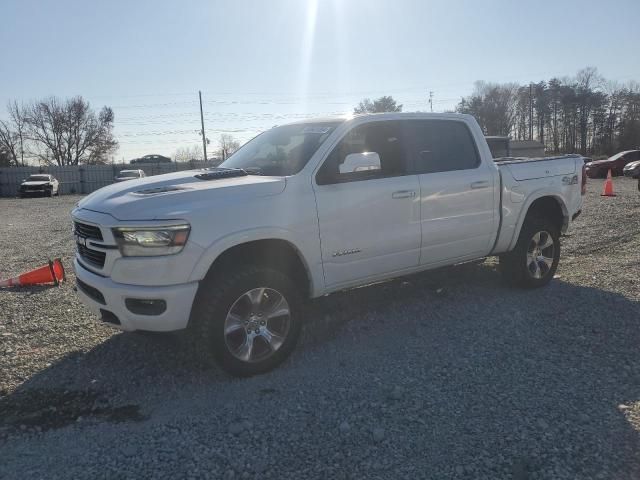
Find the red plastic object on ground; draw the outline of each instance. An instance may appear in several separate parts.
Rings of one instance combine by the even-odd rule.
[[[27,272],[15,277],[5,280],[0,280],[0,287],[15,286],[26,286],[48,284],[58,285],[66,279],[64,268],[59,258],[48,262],[48,264],[31,271]]]
[[[611,169],[609,169],[606,180],[604,184],[603,191],[601,195],[602,196],[608,196],[612,197],[616,196],[613,190],[612,174]]]

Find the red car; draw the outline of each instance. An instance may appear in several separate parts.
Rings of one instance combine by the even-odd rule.
[[[612,156],[607,159],[590,162],[586,164],[586,173],[589,178],[602,178],[606,177],[608,170],[611,169],[613,175],[623,175],[623,168],[629,163],[635,161],[640,160],[640,150],[630,150],[628,151],[624,151]]]

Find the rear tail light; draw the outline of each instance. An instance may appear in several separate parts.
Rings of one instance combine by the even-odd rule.
[[[584,195],[586,194],[587,186],[586,166],[583,163],[582,170],[581,190],[581,194]]]

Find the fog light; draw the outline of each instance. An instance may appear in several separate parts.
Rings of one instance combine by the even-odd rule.
[[[161,299],[143,299],[127,298],[125,300],[125,304],[128,310],[132,313],[140,315],[160,315],[166,311],[166,301]]]

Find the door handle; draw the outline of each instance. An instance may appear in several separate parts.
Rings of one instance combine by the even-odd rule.
[[[471,183],[470,187],[473,189],[477,189],[488,188],[490,185],[488,181],[478,181]]]
[[[392,193],[392,197],[393,199],[412,198],[416,196],[416,192],[412,190],[399,190],[401,191],[396,191]]]

